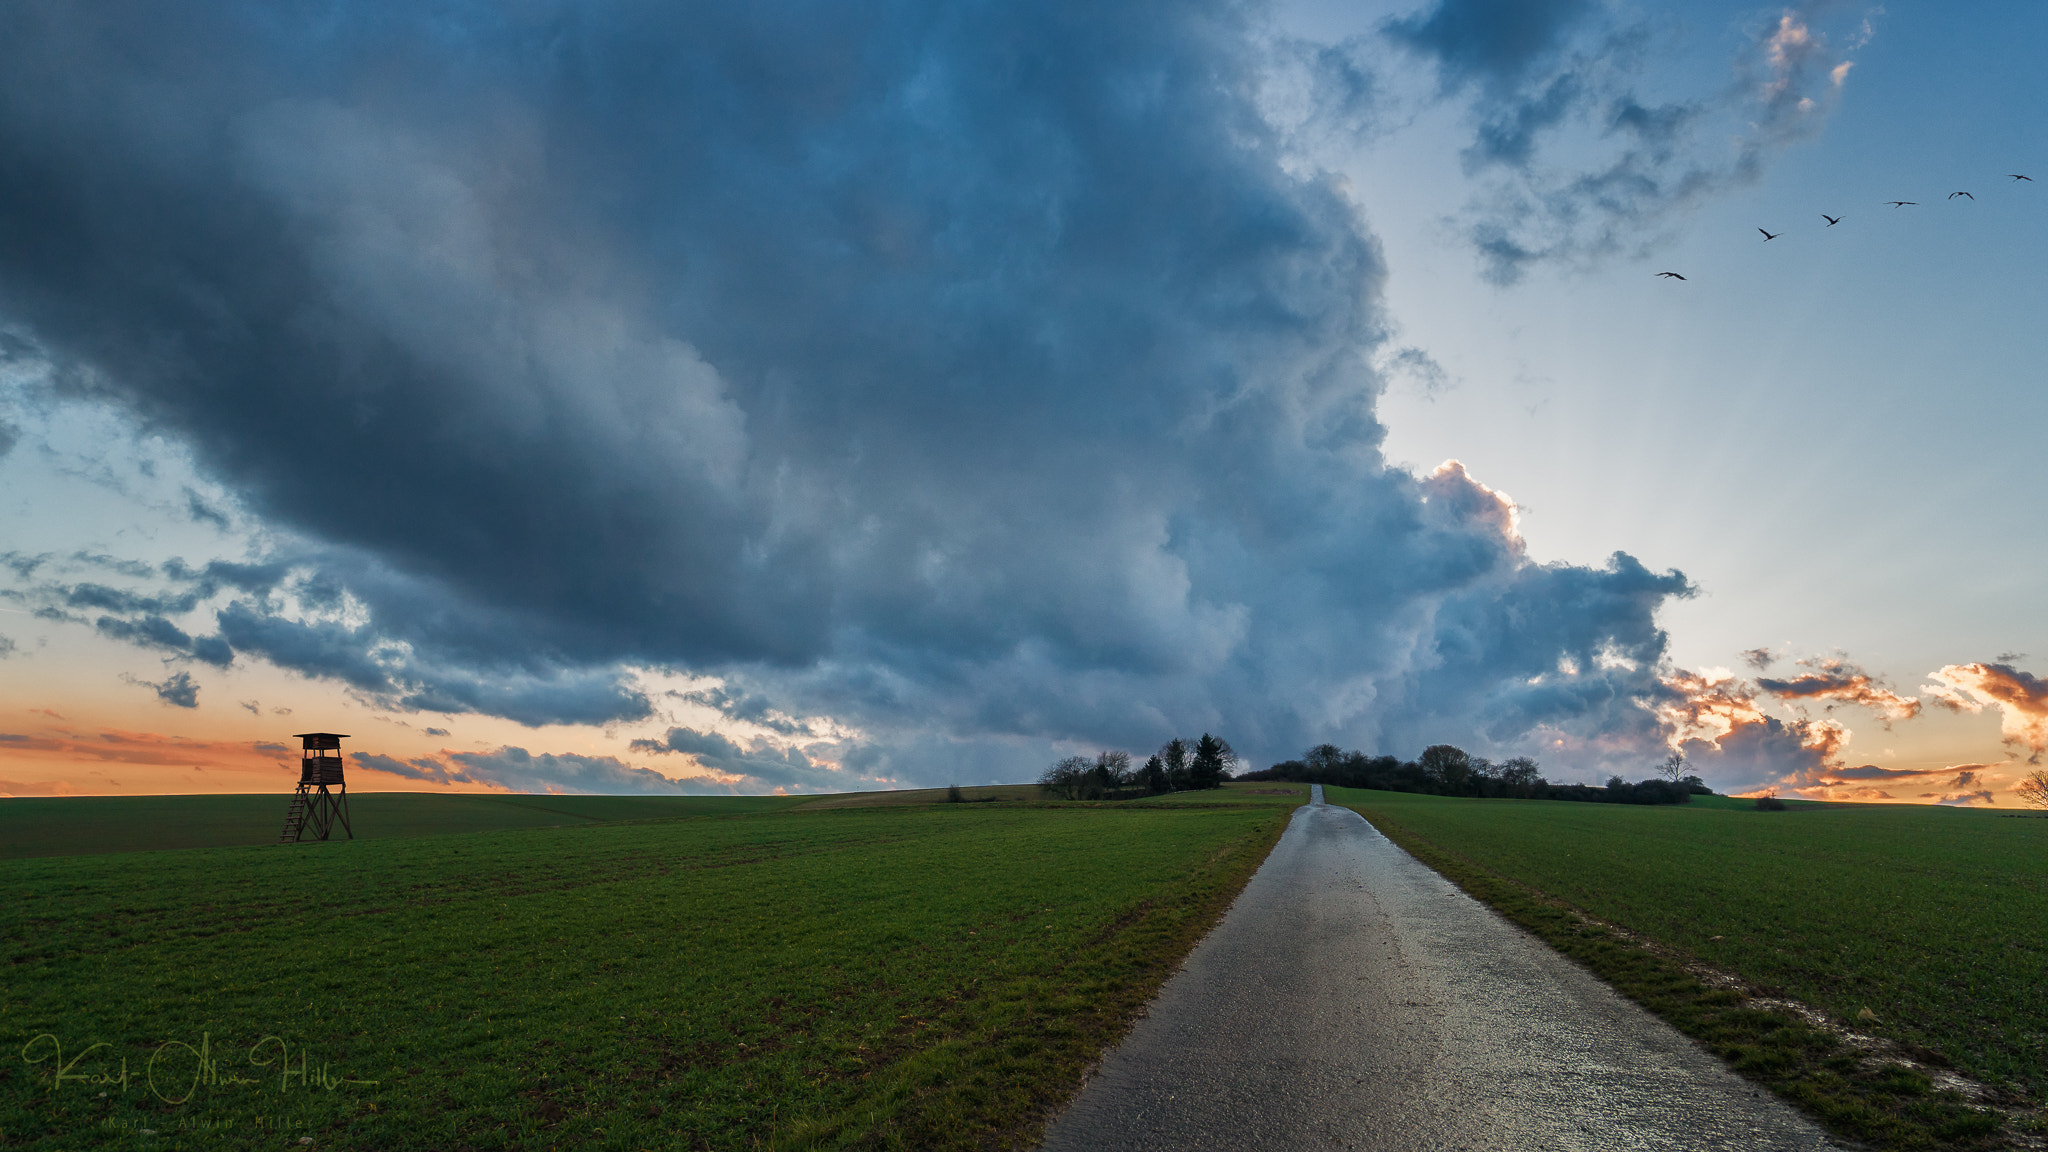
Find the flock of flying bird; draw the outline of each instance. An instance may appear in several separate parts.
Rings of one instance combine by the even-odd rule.
[[[1675,272],[1666,271],[1655,273],[1656,277],[1685,281],[1688,278]],[[1919,202],[1896,200],[1883,203],[1896,209],[1911,206],[1917,206]],[[1975,201],[1974,195],[1967,191],[1958,191],[1950,194],[1946,199],[1951,200],[1961,197]],[[1844,217],[1830,216],[1822,212],[1822,218],[1827,221],[1826,227],[1832,227],[1840,223]],[[1766,243],[1785,234],[1774,233],[1762,228],[1758,228]],[[2007,174],[2009,179],[2016,182],[2034,182],[2031,176],[2020,174]]]

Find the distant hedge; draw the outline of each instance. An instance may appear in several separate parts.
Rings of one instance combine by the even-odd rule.
[[[1606,803],[1653,804],[1687,804],[1693,794],[1713,794],[1698,776],[1628,782],[1617,774],[1603,786],[1552,783],[1543,778],[1540,765],[1528,757],[1517,757],[1496,763],[1449,745],[1431,745],[1417,760],[1405,761],[1390,755],[1373,756],[1325,744],[1309,750],[1301,759],[1284,761],[1266,769],[1239,774],[1235,779],[1296,782],[1436,795],[1541,799]]]

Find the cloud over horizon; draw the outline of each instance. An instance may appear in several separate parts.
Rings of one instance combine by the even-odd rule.
[[[402,759],[369,752],[353,753],[350,758],[360,767],[430,784],[485,786],[518,793],[552,793],[630,795],[691,795],[724,794],[736,791],[729,783],[701,776],[674,778],[626,763],[615,757],[531,752],[518,746],[504,746],[489,752],[446,751],[437,756]]]
[[[1273,760],[1325,739],[1408,753],[1442,739],[1493,751],[1568,747],[1589,765],[1654,763],[1675,722],[1659,608],[1694,585],[1620,551],[1596,566],[1532,561],[1510,500],[1453,462],[1419,477],[1385,462],[1375,360],[1393,364],[1379,244],[1341,181],[1300,167],[1260,104],[1270,62],[1256,7],[1210,0],[1163,10],[1137,4],[781,6],[540,3],[485,16],[465,6],[370,4],[332,11],[318,29],[223,6],[21,4],[0,15],[0,310],[26,406],[100,406],[179,444],[240,506],[180,495],[193,520],[260,525],[252,555],[188,563],[9,554],[19,602],[182,663],[158,693],[195,703],[209,671],[251,658],[337,683],[382,710],[491,714],[526,725],[667,723],[638,676],[649,668],[719,680],[692,703],[770,735],[740,739],[679,722],[640,749],[774,787],[943,782],[965,762],[993,772],[1067,745],[1143,747],[1210,728]],[[1486,25],[1486,6],[1449,0],[1395,32],[1484,99],[1486,165],[1519,165],[1545,127],[1547,92],[1583,113],[1576,39],[1602,9],[1563,3],[1526,28]],[[663,790],[681,783],[613,759],[506,748],[388,763],[411,779]],[[1721,733],[1730,773],[1825,756],[1829,722],[1753,720]],[[1597,178],[1620,189],[1600,220],[1692,194],[1654,141]],[[1822,58],[1781,26],[1758,83],[1803,100]],[[1370,83],[1325,61],[1354,92],[1326,106],[1352,116]],[[1613,131],[1645,140],[1662,110]]]

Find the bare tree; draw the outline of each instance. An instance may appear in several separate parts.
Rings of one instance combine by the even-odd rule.
[[[1091,771],[1103,789],[1119,789],[1132,783],[1131,756],[1120,749],[1100,752]]]
[[[1089,758],[1078,756],[1071,756],[1058,761],[1041,776],[1039,784],[1043,792],[1072,800],[1081,799],[1095,765]]]
[[[2036,770],[2021,780],[2013,790],[2022,802],[2035,807],[2048,808],[2048,770]]]
[[[1663,778],[1675,784],[1683,782],[1686,759],[1683,753],[1674,751],[1662,762],[1657,771]]]

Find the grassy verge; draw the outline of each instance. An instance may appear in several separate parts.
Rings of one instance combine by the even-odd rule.
[[[1998,1104],[2039,1108],[2048,1028],[2048,821],[2001,820],[1988,813],[1843,806],[1772,814],[1732,808],[1661,808],[1438,798],[1332,788],[1328,798],[1354,808],[1409,852],[1696,1039],[1747,1076],[1803,1106],[1838,1133],[1888,1149],[2001,1147],[2004,1116],[1937,1087],[1926,1071],[1954,1067],[1994,1086]],[[1772,997],[1809,1004],[1846,1028],[1889,1040],[1911,1061],[1875,1060],[1835,1028],[1813,1026]],[[1746,987],[1732,988],[1694,974],[1732,972]]]
[[[10,1148],[131,1147],[147,1128],[152,1149],[272,1147],[307,1135],[323,1146],[384,1149],[617,1148],[976,1148],[1020,1146],[1241,888],[1284,827],[1290,799],[1216,797],[1217,803],[1143,807],[982,804],[852,808],[320,845],[13,861],[0,866],[0,1141]]]

